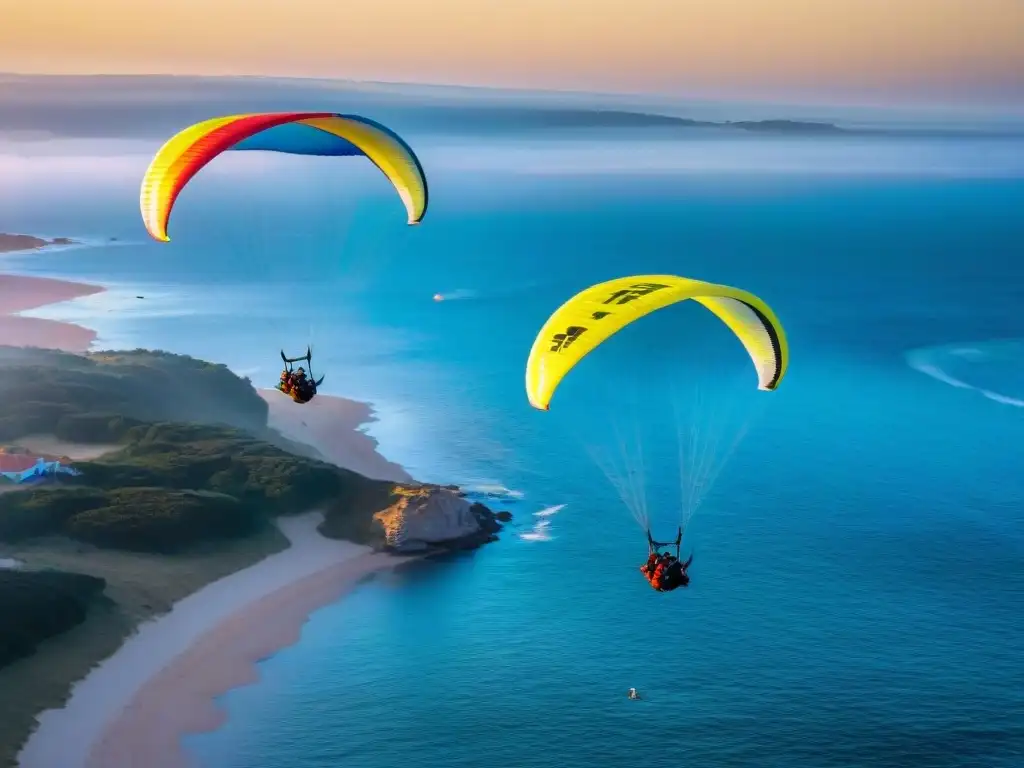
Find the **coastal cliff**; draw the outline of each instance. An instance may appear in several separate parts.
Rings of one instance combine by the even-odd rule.
[[[396,500],[386,508],[374,514],[374,518],[384,529],[384,549],[400,553],[424,552],[433,549],[464,549],[477,547],[495,539],[502,526],[494,512],[482,504],[470,502],[452,487],[421,486],[396,488]]]
[[[109,447],[102,456],[74,462],[79,474],[46,484],[12,488],[0,497],[0,542],[11,544],[56,535],[101,548],[169,555],[259,533],[276,517],[310,509],[324,511],[323,535],[391,551],[408,552],[437,545],[462,548],[486,543],[501,526],[486,505],[470,503],[451,487],[373,479],[327,461],[315,449],[287,440],[267,426],[268,407],[249,384],[226,368],[183,356],[139,350],[119,353],[97,352],[84,357],[57,352],[0,348],[0,394],[8,394],[0,411],[0,443],[15,447],[23,436],[45,435],[79,444],[102,444]],[[32,400],[19,396],[26,379],[34,382]]]

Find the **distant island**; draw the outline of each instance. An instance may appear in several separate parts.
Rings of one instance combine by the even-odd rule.
[[[709,125],[721,125],[725,127],[755,132],[770,132],[800,134],[824,134],[845,133],[849,132],[833,123],[804,121],[783,120],[776,119],[772,120],[727,122],[721,123],[713,123]]]
[[[0,253],[39,249],[50,246],[61,245],[71,245],[76,242],[66,237],[60,237],[49,240],[29,235],[0,233]]]
[[[816,137],[835,136],[866,136],[915,139],[924,138],[1021,138],[1024,134],[1024,126],[962,128],[937,125],[916,127],[892,125],[846,127],[830,121],[820,120],[777,118],[754,120],[702,120],[660,112],[656,108],[636,109],[495,104],[452,104],[422,106],[402,119],[422,129],[452,134],[486,132],[496,134],[523,131],[607,129],[664,131],[664,138],[697,131]],[[395,108],[386,109],[389,119],[398,119],[401,113]]]
[[[1002,128],[908,127],[904,126],[846,127],[830,121],[778,118],[755,120],[702,120],[648,110],[643,110],[491,104],[486,106],[458,104],[423,106],[415,115],[415,123],[419,128],[442,133],[474,133],[481,132],[502,135],[512,132],[532,132],[552,130],[625,130],[648,131],[669,139],[698,132],[725,134],[745,133],[766,136],[823,137],[835,136],[858,137],[884,137],[892,139],[949,138],[1019,138],[1024,136],[1024,129],[1011,127]]]
[[[578,111],[572,110],[560,110],[545,113],[555,122],[568,126],[580,125],[582,119],[588,125],[602,127],[655,127],[659,126],[689,128],[721,128],[763,133],[820,134],[845,133],[846,131],[833,123],[777,119],[754,121],[726,121],[722,122],[704,121],[666,115],[638,112],[611,110]]]
[[[32,728],[34,716],[42,709],[60,706],[72,684],[100,660],[110,655],[141,621],[167,611],[174,602],[207,584],[289,546],[274,520],[315,509],[322,512],[321,535],[395,553],[444,551],[477,547],[493,539],[508,516],[467,500],[456,486],[374,480],[326,462],[313,447],[289,440],[268,426],[268,404],[249,383],[222,366],[179,355],[141,350],[80,355],[48,350],[0,347],[0,446],[5,457],[40,452],[40,446],[73,466],[75,473],[19,485],[0,470],[0,765],[9,764]],[[73,630],[77,641],[62,645],[54,641]],[[40,665],[24,664],[40,652]]]
[[[715,122],[649,112],[615,109],[561,108],[515,106],[493,106],[487,109],[469,106],[426,107],[416,119],[421,126],[434,129],[464,131],[490,131],[562,129],[642,129],[649,128],[718,130],[806,135],[842,134],[850,132],[830,122],[777,119],[753,121],[731,121]]]

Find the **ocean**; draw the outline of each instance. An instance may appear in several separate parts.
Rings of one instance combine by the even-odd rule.
[[[1024,767],[1024,355],[1024,144],[1018,140],[746,138],[684,141],[568,137],[552,140],[430,140],[419,149],[431,183],[431,207],[422,227],[407,228],[398,202],[374,169],[350,163],[243,153],[222,158],[193,181],[171,217],[171,244],[146,243],[137,207],[138,179],[154,146],[72,142],[6,154],[0,230],[83,238],[92,246],[5,258],[11,270],[101,282],[112,291],[32,314],[80,322],[99,331],[101,346],[157,347],[219,361],[264,386],[276,381],[278,352],[314,347],[314,371],[327,375],[323,391],[373,402],[382,451],[422,480],[462,483],[515,515],[499,542],[467,555],[377,578],[312,617],[297,644],[260,663],[260,683],[224,695],[229,722],[215,733],[188,737],[187,746],[204,765],[231,768],[518,766],[524,768],[617,767],[676,761],[699,766]],[[771,304],[789,333],[792,365],[778,392],[762,393],[741,347],[700,306],[673,306],[610,338],[565,379],[547,414],[529,408],[522,375],[533,338],[548,315],[574,292],[606,278],[645,273],[679,274],[743,287]],[[729,461],[700,476],[716,480],[687,526],[684,550],[696,553],[689,590],[655,594],[636,570],[646,556],[645,535],[630,512],[646,508],[656,539],[673,537],[681,502],[679,444],[699,426]],[[602,472],[594,453],[621,460],[620,474]]]

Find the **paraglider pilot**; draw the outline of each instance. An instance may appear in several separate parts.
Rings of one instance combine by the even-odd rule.
[[[648,530],[647,534],[649,547],[649,555],[646,563],[639,568],[655,590],[660,591],[672,591],[680,587],[688,586],[690,580],[687,571],[693,560],[692,552],[686,563],[679,561],[679,553],[683,532],[679,527],[677,538],[674,542],[655,542]],[[674,546],[676,551],[674,555],[670,552],[661,552],[661,548]]]
[[[294,385],[292,372],[284,369],[281,374],[280,382],[277,388],[285,394],[290,395]]]
[[[277,387],[281,392],[289,396],[296,402],[302,404],[309,402],[317,393],[318,388],[323,381],[323,375],[317,380],[307,375],[305,368],[301,367],[293,369],[291,364],[300,361],[305,361],[311,365],[311,349],[307,347],[307,355],[297,358],[288,358],[282,350],[281,357],[285,365]]]

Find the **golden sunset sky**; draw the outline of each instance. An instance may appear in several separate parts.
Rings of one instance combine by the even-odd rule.
[[[877,95],[887,100],[926,97],[950,100],[1019,100],[1024,94],[1024,0],[361,0],[0,0],[0,71],[26,73],[144,73],[308,76],[390,81],[706,95],[803,94]]]

